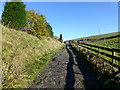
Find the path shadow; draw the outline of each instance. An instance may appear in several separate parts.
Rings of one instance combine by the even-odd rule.
[[[80,71],[84,78],[84,82],[83,80],[84,86],[86,90],[94,88],[103,88],[103,87],[102,83],[98,80],[98,78],[92,70],[93,70],[92,67],[89,66],[88,62],[86,62],[85,58],[81,58],[86,56],[79,55],[81,54],[76,50],[77,49],[70,46],[71,48],[71,49],[76,56],[76,59],[77,65]]]
[[[66,80],[66,84],[64,88],[65,89],[73,88],[72,89],[74,90],[75,78],[73,67],[74,63],[74,59],[72,54],[70,50],[69,50],[67,45],[66,44],[66,49],[69,55],[69,61],[67,65],[67,71]]]

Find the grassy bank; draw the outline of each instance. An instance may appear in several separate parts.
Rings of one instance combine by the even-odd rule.
[[[52,57],[59,49],[62,45],[61,43],[48,37],[45,37],[41,40],[38,39],[38,38],[28,34],[24,32],[18,31],[12,29],[8,29],[8,28],[2,26],[1,28],[0,26],[0,30],[2,30],[2,66],[3,71],[2,84],[4,88],[19,88],[17,87],[25,88],[30,86],[33,82],[38,73],[41,71]]]

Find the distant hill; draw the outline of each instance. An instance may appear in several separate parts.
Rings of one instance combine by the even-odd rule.
[[[120,32],[113,32],[111,33],[103,34],[99,35],[95,35],[86,37],[74,39],[73,40],[88,39],[98,39],[108,37],[119,35],[120,35]]]

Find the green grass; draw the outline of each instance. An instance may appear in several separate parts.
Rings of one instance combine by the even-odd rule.
[[[105,34],[92,36],[86,37],[75,39],[73,40],[87,39],[93,39],[91,40],[95,42],[85,42],[92,45],[102,46],[103,47],[111,48],[120,49],[120,37],[116,38],[109,39],[97,41],[97,39],[104,38],[104,37],[108,37],[118,35],[120,34],[120,32],[112,32],[114,33],[109,33]],[[104,52],[108,54],[112,55],[112,52],[101,49],[99,50],[102,52]],[[99,55],[102,57],[110,61],[112,61],[112,59],[106,56],[102,55]],[[115,55],[115,56],[120,57],[120,53],[116,52]],[[87,47],[97,50],[99,49],[93,47],[87,46]],[[119,62],[115,60],[115,63],[118,65],[120,65],[120,62]],[[97,54],[99,54],[95,52],[90,50],[92,53]]]
[[[36,37],[28,34],[24,32],[18,31],[4,27],[1,24],[0,27],[0,31],[2,31],[2,67],[3,72],[2,83],[3,88],[26,88],[30,86],[33,82],[33,81],[36,77],[41,71],[49,61],[52,57],[58,50],[63,44],[58,41],[48,37],[44,37],[42,38],[44,39],[40,40]]]
[[[98,41],[89,43],[90,44],[104,47],[111,48],[120,49],[120,40],[119,42],[120,38],[119,36],[119,38],[115,38],[111,39]],[[117,52],[116,51],[115,56],[120,57],[120,53]],[[100,51],[104,51],[106,53],[110,54],[111,52],[110,51],[102,50]],[[111,60],[109,59],[105,56],[102,55],[102,57],[104,57],[106,59]],[[120,66],[120,62],[117,61],[115,61],[116,65],[117,63],[118,62]]]
[[[112,62],[112,58],[108,57],[104,55],[100,54],[99,56],[111,62]],[[101,49],[99,49],[101,53],[102,52],[112,55],[112,52]],[[98,48],[93,47],[85,45],[81,45],[95,50],[98,50]],[[120,62],[116,60],[114,60],[114,63],[120,66]],[[98,55],[98,53],[88,49],[89,51],[97,55]],[[115,56],[120,57],[119,54],[120,53],[115,53]]]
[[[109,39],[97,41],[97,39],[104,38],[105,37],[109,37],[117,35],[120,35],[120,31],[119,33],[117,32],[113,32],[115,33],[111,33],[100,35],[86,37],[75,39],[72,41],[76,40],[85,39],[93,39],[91,40],[96,42],[87,42],[87,41],[84,43],[90,43],[88,44],[95,45],[104,47],[111,48],[120,49],[120,37],[118,38]],[[106,82],[110,82],[106,84],[107,85],[108,84],[108,87],[118,87],[119,85],[119,81],[116,80],[116,76],[115,78],[114,75],[110,74],[112,75],[107,75],[106,71],[105,73],[103,73],[104,71],[103,69],[102,75],[99,77],[103,77],[101,79],[102,82],[104,82],[104,85]],[[80,48],[80,45],[79,48],[79,49],[83,50],[83,51],[82,56],[84,52],[86,56],[84,57],[87,57],[87,52],[85,51],[91,51],[89,52],[96,54],[97,55],[99,54],[93,51],[88,49],[86,50],[83,49],[87,49],[83,47]],[[104,55],[102,55],[100,54],[99,56],[111,62],[112,62],[112,59]],[[112,52],[101,49],[100,48],[100,52],[102,52],[112,55]],[[113,63],[120,66],[120,61],[114,60]],[[114,80],[114,77],[115,79],[118,83],[118,86],[116,83],[116,86],[113,82],[112,84],[110,80]],[[95,50],[98,50],[98,48],[93,47],[85,45],[82,45],[90,48],[91,48]],[[90,57],[92,61],[93,58],[96,62],[100,59],[98,57],[92,58]],[[117,53],[116,51],[115,56],[120,57],[120,53]],[[77,49],[78,45],[77,42],[75,46]],[[113,70],[114,70],[114,69],[112,66]],[[74,44],[73,45],[74,47]],[[115,70],[116,72],[116,69]]]
[[[119,32],[115,32],[111,33],[103,34],[99,35],[95,35],[86,37],[74,39],[74,40],[87,39],[98,39],[102,38],[107,37],[118,35],[120,34],[120,32],[118,33]]]
[[[110,70],[114,70],[115,72],[118,71],[119,71],[119,70],[115,68],[110,65],[108,66],[109,65],[105,63],[103,63],[107,65],[107,69],[106,66],[104,68],[101,63],[101,66],[100,63],[97,62],[100,62],[102,63],[101,59],[97,57],[92,58],[94,57],[90,58],[92,57],[88,58],[91,60],[88,60],[87,55],[86,49],[85,51],[79,51],[80,49],[83,50],[84,48],[79,46],[79,48],[77,45],[73,45],[73,48],[78,51],[78,54],[80,54],[81,58],[84,59],[83,63],[84,61],[86,65],[87,64],[90,68],[91,72],[95,72],[93,73],[96,74],[96,75],[100,81],[102,83],[103,83],[104,86],[108,88],[109,87],[110,88],[114,88],[119,87],[119,78],[116,78],[114,74],[114,72],[110,72]],[[97,54],[99,53],[94,53],[94,52],[92,53]],[[96,64],[97,63],[97,66]],[[100,68],[101,67],[103,68]],[[112,82],[113,81],[115,82]]]
[[[116,38],[110,39],[98,41],[89,43],[89,44],[94,45],[105,47],[110,48],[120,49],[120,37]],[[116,56],[120,57],[120,53],[116,52],[115,55]],[[107,52],[106,49],[105,52]],[[104,50],[103,49],[103,51],[104,51]],[[109,51],[108,50],[108,52],[109,52]]]
[[[34,60],[36,61],[31,62],[31,63],[26,65],[25,68],[26,66],[26,70],[22,71],[24,72],[24,76],[22,76],[22,79],[17,78],[19,79],[15,81],[18,81],[13,83],[10,85],[10,88],[17,88],[24,87],[26,84],[27,83],[28,87],[33,84],[33,79],[35,83],[36,82],[38,81],[36,79],[37,77],[41,72],[43,69],[44,67],[45,69],[46,64],[48,64],[51,59],[51,57],[53,57],[58,50],[52,50],[48,52],[43,55],[44,56],[38,57]],[[25,80],[28,81],[25,83],[24,79]],[[40,59],[37,59],[38,58]]]
[[[102,46],[110,48],[113,48],[120,49],[120,40],[119,42],[120,38],[120,37],[118,38],[116,38],[104,40],[94,42],[88,43],[94,45]]]

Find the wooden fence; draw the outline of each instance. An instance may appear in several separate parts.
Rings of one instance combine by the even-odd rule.
[[[115,64],[114,61],[115,60],[119,62],[120,62],[120,57],[116,56],[115,57],[115,52],[116,52],[120,53],[120,49],[108,48],[100,46],[93,45],[84,43],[80,43],[79,45],[83,47],[89,49],[87,50],[91,50],[98,53],[98,56],[100,56],[100,54],[108,57],[112,59],[112,62],[108,60],[104,59],[105,60],[113,66],[117,67],[120,71],[120,65]],[[100,51],[101,50],[109,51],[113,54],[110,54]],[[92,47],[97,48],[97,50],[95,49],[90,48]],[[89,47],[86,46],[91,46]]]

